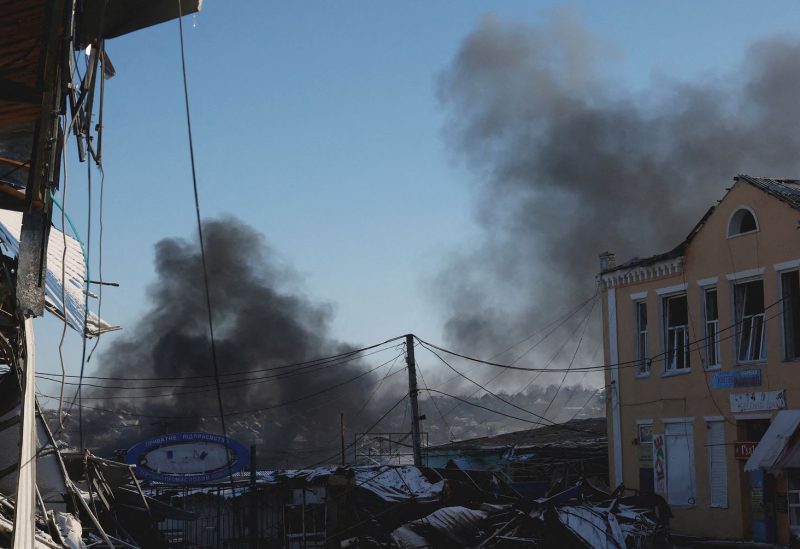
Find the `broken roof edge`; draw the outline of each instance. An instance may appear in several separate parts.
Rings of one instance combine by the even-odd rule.
[[[669,264],[679,259],[682,264],[686,248],[703,227],[717,206],[711,206],[693,228],[684,240],[671,250],[642,258],[635,257],[621,264],[601,270],[597,277],[603,281],[608,283],[607,276],[613,274],[616,278],[621,278],[631,273],[635,269],[654,266],[663,262],[666,271],[670,270]],[[785,178],[771,178],[759,176],[752,176],[740,173],[732,178],[734,182],[742,181],[756,188],[795,209],[800,210],[800,180]],[[731,189],[728,189],[719,202],[725,199]],[[681,265],[675,265],[671,268],[679,268]],[[793,190],[790,186],[798,186]]]
[[[606,417],[598,417],[574,419],[564,423],[545,426],[495,435],[462,440],[429,447],[428,452],[444,452],[468,449],[477,453],[490,452],[512,448],[524,449],[535,448],[554,447],[559,444],[563,447],[585,448],[592,444],[606,444],[601,441],[607,438]],[[557,435],[559,439],[555,441],[549,438]],[[526,436],[531,438],[527,440],[521,440]]]

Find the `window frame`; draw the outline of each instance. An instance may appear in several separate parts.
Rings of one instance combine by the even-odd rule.
[[[775,266],[777,278],[777,284],[778,294],[781,300],[780,309],[781,358],[785,362],[796,362],[800,361],[800,344],[796,345],[796,349],[793,356],[789,356],[788,349],[788,335],[787,316],[788,312],[786,306],[787,302],[784,293],[784,276],[793,273],[797,273],[798,277],[798,292],[800,292],[800,265],[794,265],[787,267],[779,268],[783,266],[779,264]],[[800,310],[800,295],[799,293],[796,304]]]
[[[662,348],[664,357],[663,362],[663,376],[679,375],[691,372],[691,356],[689,330],[689,306],[688,293],[685,289],[677,292],[661,295],[660,305],[661,311],[660,317],[661,321],[661,330]],[[671,362],[670,357],[669,345],[670,339],[669,312],[668,301],[678,298],[683,298],[686,304],[686,324],[679,326],[675,328],[683,328],[684,334],[684,368],[669,368]]]
[[[792,532],[796,533],[800,532],[800,519],[797,524],[793,523],[792,518],[792,510],[796,509],[800,510],[800,485],[796,489],[792,489],[794,483],[793,481],[800,473],[799,469],[792,468],[787,471],[788,475],[787,484],[787,521]],[[792,497],[793,495],[798,497],[796,499],[797,503],[792,503]]]
[[[721,369],[721,342],[719,326],[719,288],[715,283],[709,285],[701,286],[701,300],[703,319],[703,338],[704,345],[703,349],[704,367],[705,371],[712,371]],[[717,319],[712,321],[708,319],[708,293],[713,291],[716,295],[716,306]],[[710,343],[709,323],[715,323],[715,334],[713,347]],[[712,347],[716,356],[716,361],[712,363],[709,357]]]
[[[730,286],[733,317],[735,327],[733,340],[733,348],[734,364],[739,365],[749,365],[766,363],[768,359],[768,347],[766,323],[766,302],[764,294],[765,289],[763,277],[758,276],[756,277],[738,278],[731,280]],[[743,324],[746,316],[742,310],[742,317],[740,320],[738,305],[736,296],[738,287],[759,282],[761,283],[762,298],[762,312],[755,315],[749,315],[749,318],[754,319],[759,316],[761,317],[761,329],[760,356],[756,358],[740,358],[740,338],[743,331],[739,324]],[[753,321],[751,321],[750,332],[752,341],[752,333]]]
[[[726,238],[729,239],[752,234],[760,231],[760,224],[757,216],[755,212],[751,207],[744,204],[739,205],[733,209],[729,215],[726,226]],[[746,211],[750,213],[754,219],[756,228],[752,230],[744,232],[732,232],[732,224],[737,214],[742,211]]]
[[[635,373],[635,377],[640,378],[649,377],[651,373],[651,363],[649,357],[649,332],[650,320],[647,309],[647,299],[636,299],[633,303],[634,325],[634,351],[636,359]],[[644,330],[641,329],[640,316],[640,306],[644,306],[645,310],[645,320],[646,324]],[[644,348],[642,348],[642,336],[644,336]]]

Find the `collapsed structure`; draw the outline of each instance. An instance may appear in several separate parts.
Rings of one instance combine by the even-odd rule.
[[[0,2],[0,189],[0,238],[3,247],[0,262],[0,348],[2,408],[0,412],[0,544],[17,548],[44,547],[81,547],[99,540],[109,547],[147,543],[149,529],[137,524],[135,511],[119,517],[115,511],[121,502],[136,509],[150,509],[145,496],[131,487],[137,486],[129,468],[82,455],[70,474],[47,424],[43,420],[35,396],[35,346],[32,320],[48,309],[87,338],[114,328],[89,313],[86,302],[89,282],[81,243],[51,227],[62,177],[61,166],[72,135],[80,161],[102,164],[103,80],[115,74],[104,48],[105,40],[199,10],[199,0],[129,2],[109,0],[23,0]],[[84,49],[88,58],[83,75],[76,71],[76,55]]]

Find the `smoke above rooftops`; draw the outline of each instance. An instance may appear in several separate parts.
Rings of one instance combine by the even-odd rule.
[[[752,43],[737,70],[725,75],[711,75],[689,83],[656,78],[648,89],[633,92],[609,76],[619,55],[607,41],[586,29],[573,11],[551,11],[539,26],[504,21],[489,13],[481,18],[437,79],[437,93],[446,115],[445,138],[455,158],[467,164],[480,182],[474,191],[479,240],[454,255],[439,275],[435,289],[447,313],[446,334],[450,344],[485,356],[527,335],[594,293],[599,252],[616,251],[618,261],[667,251],[679,243],[708,208],[720,198],[736,173],[787,177],[800,176],[800,101],[800,42],[778,38]]]
[[[229,435],[245,444],[258,443],[261,465],[283,465],[289,458],[296,467],[333,455],[338,462],[340,412],[345,412],[349,442],[353,433],[365,428],[389,406],[386,401],[369,403],[368,398],[391,366],[368,372],[387,360],[397,372],[404,366],[403,349],[392,344],[384,351],[368,357],[282,368],[357,349],[331,337],[329,327],[334,312],[329,304],[314,302],[303,294],[300,277],[283,263],[261,234],[232,216],[203,222],[219,370],[222,377],[222,394]],[[112,412],[85,410],[86,445],[105,455],[118,448],[126,448],[147,437],[179,431],[220,431],[212,365],[202,265],[197,239],[166,238],[155,245],[155,280],[149,288],[150,304],[138,323],[108,345],[99,358],[100,367],[96,375],[115,379],[89,383],[118,387],[149,387],[144,390],[89,387],[84,390],[84,405]],[[393,395],[392,384],[403,376],[389,378],[381,391]],[[144,382],[130,382],[124,378],[163,378]],[[335,386],[334,390],[302,398]],[[259,371],[246,375],[235,374],[244,371]],[[294,405],[284,403],[303,398]]]

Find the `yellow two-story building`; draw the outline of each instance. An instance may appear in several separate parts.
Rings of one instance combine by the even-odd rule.
[[[793,460],[800,416],[800,181],[740,175],[719,203],[708,211],[683,242],[671,251],[617,265],[613,253],[602,254],[599,281],[603,297],[603,329],[606,370],[610,477],[615,484],[663,495],[673,509],[672,531],[689,535],[788,543],[791,530],[800,531],[800,468],[800,451]]]

